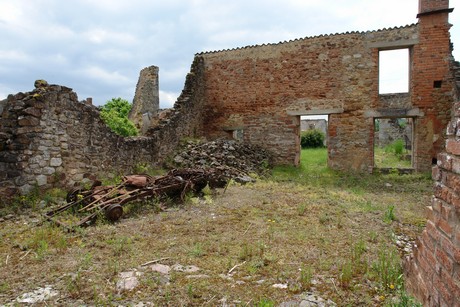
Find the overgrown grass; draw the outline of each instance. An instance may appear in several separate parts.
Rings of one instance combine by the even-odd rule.
[[[382,148],[383,147],[374,146],[374,163],[376,167],[381,168],[412,168],[411,155],[411,151],[404,149],[404,144],[403,140],[397,140],[392,143]]]
[[[415,239],[424,223],[423,208],[429,202],[431,191],[431,178],[423,174],[404,175],[390,174],[347,174],[326,169],[326,149],[311,149],[302,152],[302,164],[300,168],[276,167],[271,178],[242,186],[232,182],[225,191],[207,189],[204,197],[192,197],[184,204],[162,211],[160,204],[136,204],[128,208],[130,213],[117,223],[102,223],[70,233],[46,223],[31,226],[28,215],[3,222],[0,234],[0,304],[11,302],[14,298],[39,286],[49,284],[60,291],[60,304],[115,305],[133,305],[140,302],[149,302],[161,306],[212,306],[225,304],[239,306],[274,306],[297,299],[299,294],[312,292],[341,306],[416,306],[414,300],[405,293],[401,272],[400,252],[395,247],[393,240],[395,232]],[[196,265],[203,278],[191,278],[189,273],[171,272],[168,278],[140,265],[153,260],[165,265]],[[134,270],[143,271],[139,286],[133,291],[120,292],[116,290],[119,273]],[[286,285],[284,289],[274,288],[274,284]]]

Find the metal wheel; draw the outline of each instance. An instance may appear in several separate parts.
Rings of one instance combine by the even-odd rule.
[[[123,214],[123,209],[121,205],[119,204],[109,204],[105,209],[105,215],[108,220],[112,221],[116,221],[120,219]]]

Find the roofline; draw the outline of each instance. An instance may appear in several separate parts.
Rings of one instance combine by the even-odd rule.
[[[277,43],[269,43],[250,45],[239,47],[210,51],[206,51],[200,52],[195,54],[195,56],[202,55],[218,53],[238,50],[255,48],[265,46],[271,46],[280,45],[297,41],[301,41],[318,38],[323,37],[329,37],[345,35],[354,34],[367,34],[386,31],[400,29],[409,28],[414,27],[418,25],[418,23],[415,23],[404,26],[398,26],[390,28],[385,28],[376,30],[362,31],[356,31],[346,32],[331,34],[322,34],[313,36],[309,36],[302,38],[298,38],[286,41],[281,41]]]

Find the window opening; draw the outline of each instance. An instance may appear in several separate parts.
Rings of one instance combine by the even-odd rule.
[[[398,93],[405,93],[409,92],[409,48],[404,49],[390,50],[383,50],[379,51],[379,94]]]

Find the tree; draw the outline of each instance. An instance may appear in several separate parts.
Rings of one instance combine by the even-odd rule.
[[[128,119],[128,115],[131,109],[132,105],[128,101],[121,98],[112,98],[112,100],[106,102],[106,104],[102,106],[100,114],[102,119],[109,128],[114,132],[119,135],[124,136],[134,136],[138,135],[138,131],[133,122]]]

